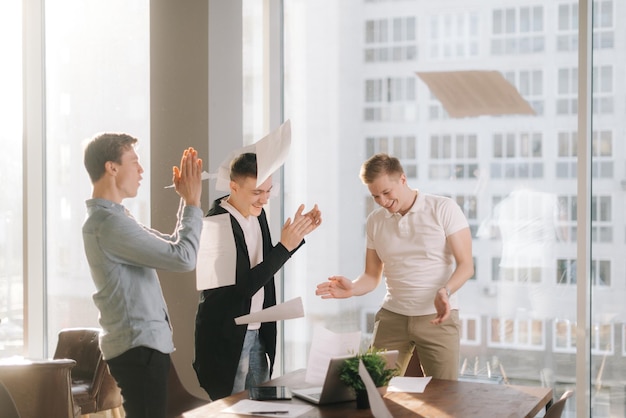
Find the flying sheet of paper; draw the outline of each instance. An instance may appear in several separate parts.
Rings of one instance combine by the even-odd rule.
[[[323,326],[319,325],[315,327],[308,360],[305,381],[317,385],[322,385],[324,381],[331,358],[343,356],[351,354],[356,354],[360,349],[361,332],[359,331],[348,333],[335,333],[326,329]]]
[[[278,304],[260,311],[234,318],[237,325],[261,322],[270,322],[289,319],[300,318],[304,316],[304,311],[301,297],[297,297],[295,298],[280,304]]]
[[[284,418],[297,417],[306,413],[313,409],[313,406],[308,404],[300,404],[285,402],[278,402],[258,401],[246,399],[242,399],[233,405],[222,410],[223,413],[230,413],[244,415],[261,415],[265,417],[275,417]]]
[[[423,377],[414,377],[394,376],[390,381],[388,387],[388,392],[395,392],[418,393],[423,393],[427,385],[431,381],[431,376]]]
[[[486,115],[509,115],[514,114],[535,115],[535,112],[529,104],[520,94],[514,86],[506,80],[499,71],[451,71],[449,72],[420,72],[416,73],[425,83],[433,94],[439,100],[450,117],[455,118],[472,117]]]
[[[288,155],[291,142],[291,135],[290,120],[287,120],[279,127],[264,137],[253,144],[243,147],[232,152],[223,160],[218,169],[216,176],[216,190],[223,191],[230,191],[230,163],[236,157],[244,153],[257,153],[257,187],[270,177],[278,168],[283,165]]]
[[[359,375],[366,388],[371,411],[375,418],[394,418],[385,404],[381,395],[378,391],[369,373],[365,367],[362,360],[359,360]]]
[[[196,274],[196,286],[197,290],[211,289],[235,284],[236,264],[236,248],[231,224],[230,213],[212,216],[203,218],[203,224],[197,257]]]

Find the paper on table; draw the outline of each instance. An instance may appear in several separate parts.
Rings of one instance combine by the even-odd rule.
[[[275,417],[284,418],[297,417],[313,409],[313,405],[292,403],[286,402],[280,402],[257,401],[245,399],[239,401],[235,404],[221,411],[221,412],[228,413],[248,415],[255,415],[254,412],[262,412],[261,416],[268,417]],[[273,411],[282,411],[274,414],[270,413]]]
[[[413,377],[395,376],[390,380],[387,391],[392,392],[423,393],[427,385],[431,381],[431,376],[425,377]]]
[[[281,320],[299,318],[304,316],[304,311],[301,297],[297,297],[281,304],[278,304],[260,311],[234,318],[237,325],[261,322],[271,322]]]
[[[291,142],[291,137],[290,120],[287,120],[279,127],[264,137],[253,144],[241,148],[232,152],[223,160],[218,169],[217,174],[210,175],[217,178],[216,186],[216,190],[223,191],[230,191],[230,163],[236,157],[244,153],[257,153],[257,187],[270,177],[285,161],[288,155]]]
[[[452,71],[448,72],[420,72],[416,73],[427,85],[432,93],[440,101],[451,118],[459,118],[486,115],[499,115],[516,114],[535,115],[535,112],[526,100],[524,100],[515,87],[511,84],[497,71]]]
[[[359,360],[359,375],[364,384],[365,385],[372,414],[376,418],[394,418],[386,406],[382,397],[378,391],[369,373],[365,367],[362,360]]]
[[[196,284],[197,290],[211,289],[235,284],[236,262],[236,249],[229,212],[225,214],[204,217],[197,257],[196,274]]]
[[[360,331],[339,334],[328,330],[322,326],[319,325],[315,327],[311,347],[309,353],[308,363],[306,372],[305,381],[317,385],[322,385],[324,381],[331,358],[357,353],[359,351],[361,335]]]

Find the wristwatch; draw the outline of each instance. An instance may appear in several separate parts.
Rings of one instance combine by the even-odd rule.
[[[448,286],[444,286],[446,287],[441,288],[445,290],[448,298],[450,297],[451,293],[450,288]]]

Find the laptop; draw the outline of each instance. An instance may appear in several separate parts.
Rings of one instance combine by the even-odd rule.
[[[331,358],[324,381],[323,386],[314,387],[302,389],[291,389],[292,395],[299,398],[315,404],[320,405],[341,402],[353,401],[356,397],[354,391],[340,380],[339,373],[344,360],[354,356],[350,355]],[[386,359],[387,368],[395,368],[398,355],[398,350],[392,350],[381,353]]]

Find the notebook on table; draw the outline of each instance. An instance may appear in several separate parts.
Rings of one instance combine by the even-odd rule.
[[[350,355],[331,358],[322,386],[300,389],[291,389],[292,395],[299,398],[318,405],[351,401],[355,400],[356,396],[353,390],[342,382],[339,377],[342,364],[345,360],[354,356]],[[392,350],[381,353],[386,359],[387,368],[396,368],[395,364],[398,356],[398,350]]]

